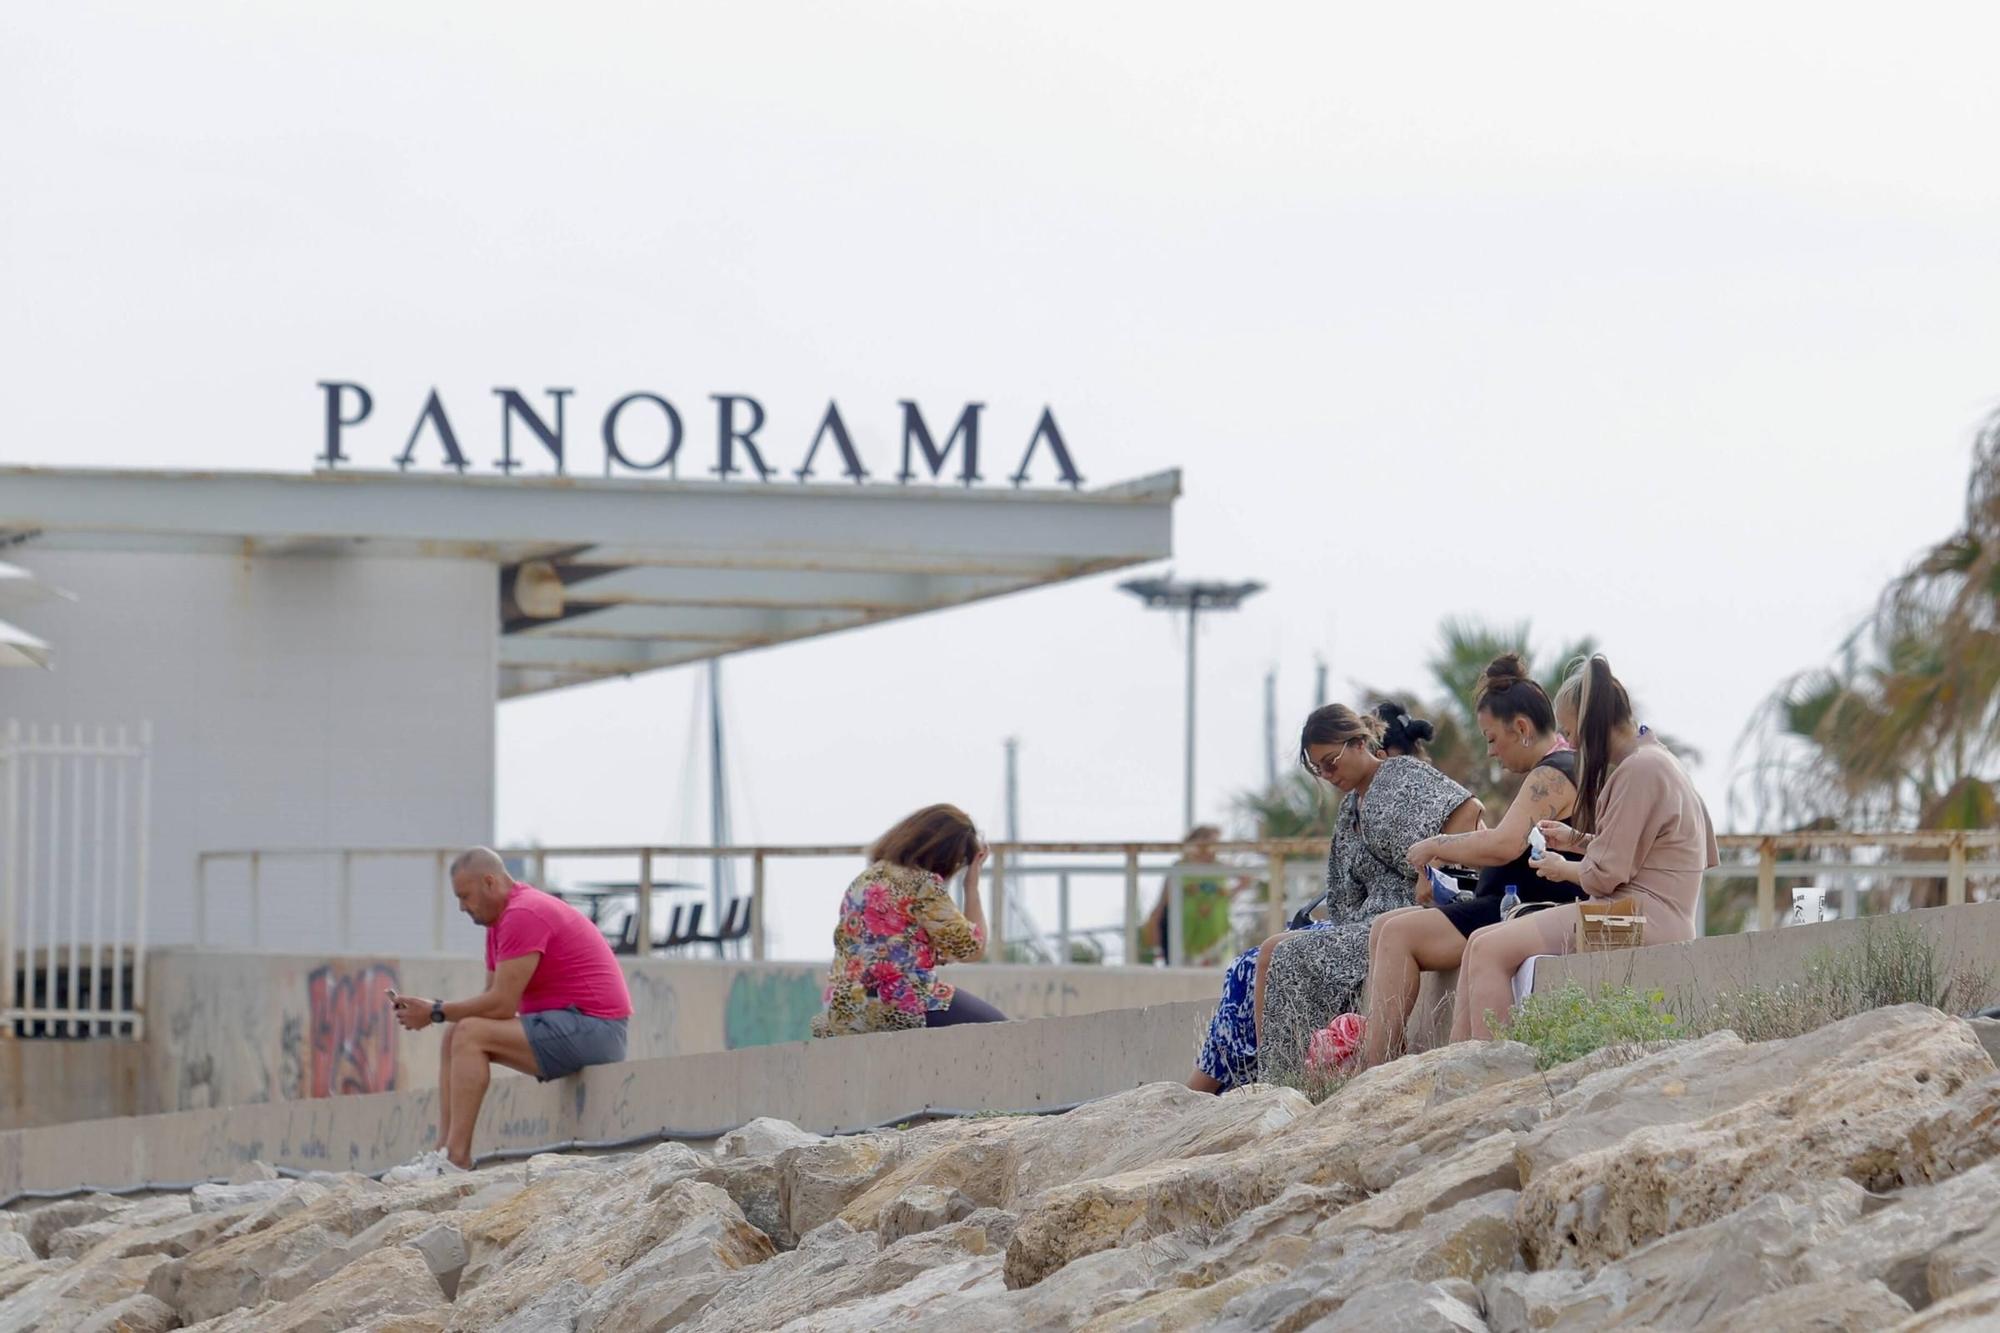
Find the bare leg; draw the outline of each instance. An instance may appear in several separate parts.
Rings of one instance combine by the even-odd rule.
[[[478,1112],[490,1082],[491,1064],[496,1063],[531,1075],[539,1071],[520,1019],[495,1020],[474,1018],[460,1021],[453,1047],[448,1083],[452,1117],[445,1147],[451,1162],[468,1170],[472,1164],[471,1144]]]
[[[1369,953],[1369,979],[1374,978],[1383,933],[1388,923],[1411,914],[1427,911],[1431,909],[1412,906],[1390,910],[1374,918],[1371,923]]]
[[[1401,1052],[1402,1036],[1419,994],[1422,971],[1442,971],[1458,964],[1464,952],[1465,939],[1442,913],[1428,910],[1397,916],[1375,933],[1376,950],[1368,983],[1370,1002],[1365,1031],[1363,1063],[1370,1068]]]
[[[1200,1071],[1194,1071],[1185,1085],[1193,1090],[1213,1095],[1221,1092],[1221,1084],[1209,1075]]]
[[[1480,930],[1468,941],[1461,972],[1460,998],[1467,1011],[1465,1018],[1467,1035],[1474,1039],[1492,1039],[1487,1014],[1502,1022],[1511,1012],[1513,1000],[1512,980],[1519,968],[1530,956],[1565,953],[1568,939],[1572,938],[1580,912],[1574,905],[1548,909]]]
[[[446,1150],[450,1124],[452,1050],[457,1029],[457,1024],[448,1024],[444,1026],[441,1048],[441,1060],[438,1084],[438,1141],[436,1146],[440,1150]]]

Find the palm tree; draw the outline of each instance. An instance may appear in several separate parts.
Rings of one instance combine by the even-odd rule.
[[[1977,434],[1963,526],[1923,554],[1887,588],[1870,618],[1846,641],[1834,665],[1800,673],[1783,683],[1745,732],[1758,757],[1748,773],[1748,794],[1760,823],[1773,816],[1785,826],[1820,820],[1844,828],[1988,829],[2000,820],[2000,411]],[[1913,907],[1936,899],[1938,886],[1927,882],[1908,885]]]

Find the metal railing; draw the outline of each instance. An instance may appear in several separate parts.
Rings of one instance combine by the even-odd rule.
[[[990,960],[1006,959],[1010,942],[1031,961],[1068,964],[1080,939],[1116,944],[1124,962],[1140,958],[1145,883],[1224,878],[1284,886],[1235,916],[1234,943],[1281,932],[1293,910],[1318,895],[1326,848],[1322,839],[1218,842],[1218,862],[1182,863],[1182,844],[1172,842],[995,842],[985,873]],[[1974,862],[1973,850],[2000,852],[2000,832],[1731,834],[1717,839],[1727,859],[1705,875],[1704,903],[1718,883],[1756,879],[1755,929],[1777,928],[1779,881],[1837,880],[1850,885],[1843,915],[1859,915],[1859,897],[1925,879],[1943,879],[1945,904],[1964,903],[1974,880],[2000,886],[2000,856]],[[550,862],[618,862],[637,867],[634,937],[638,956],[654,955],[654,891],[667,883],[654,872],[665,860],[750,862],[750,957],[761,961],[768,956],[767,889],[769,866],[775,861],[863,857],[866,848],[858,844],[729,846],[653,845],[530,846],[499,849],[504,858],[524,864],[528,881],[547,887]],[[264,871],[274,861],[304,858],[332,861],[336,867],[336,948],[351,948],[355,868],[361,861],[418,861],[429,884],[431,946],[441,953],[454,904],[446,869],[457,846],[211,850],[197,855],[195,911],[197,941],[209,945],[211,867],[232,862],[248,868],[250,947],[263,947]],[[1078,924],[1071,903],[1078,881],[1122,880],[1122,906],[1115,923]],[[1042,932],[1014,900],[1031,881],[1055,880],[1056,927]],[[1168,893],[1166,932],[1168,964],[1183,960],[1185,893]],[[1894,856],[1930,849],[1942,860],[1894,860]],[[1849,853],[1845,859],[1804,859],[1835,851]]]
[[[1777,894],[1779,879],[1806,881],[1829,880],[1840,882],[1844,896],[1841,916],[1858,917],[1863,893],[1893,892],[1915,880],[1943,880],[1943,906],[1968,902],[1968,886],[1974,879],[2000,885],[2000,831],[1933,830],[1883,833],[1816,832],[1728,835],[1717,838],[1726,863],[1707,872],[1704,888],[1722,881],[1756,879],[1755,929],[1768,931],[1779,926]],[[1914,852],[1942,853],[1943,860],[1901,860],[1892,858]],[[1989,853],[1988,859],[1974,863],[1969,856],[1976,849]],[[1843,859],[1813,859],[1825,853],[1846,853]],[[1752,854],[1731,861],[1730,852]]]
[[[1287,883],[1286,867],[1304,860],[1314,866],[1314,896],[1325,842],[1308,839],[1266,842],[1246,841],[1216,843],[1221,864],[1146,863],[1147,857],[1179,856],[1184,847],[1175,842],[995,842],[984,874],[991,959],[1004,958],[1010,927],[1027,918],[1009,907],[1010,896],[1027,880],[1052,877],[1057,881],[1059,925],[1055,931],[1024,942],[1051,950],[1054,962],[1068,962],[1074,938],[1109,933],[1108,927],[1077,927],[1069,920],[1072,882],[1092,876],[1117,876],[1124,886],[1121,924],[1115,929],[1126,961],[1139,957],[1142,879],[1156,874],[1164,878],[1253,876],[1265,882]],[[347,951],[353,939],[355,869],[361,862],[402,861],[420,864],[428,885],[431,947],[440,953],[446,948],[446,925],[455,906],[447,872],[455,847],[316,847],[209,850],[196,854],[194,911],[196,943],[210,945],[212,872],[220,864],[244,866],[248,879],[247,920],[251,948],[264,947],[265,872],[274,862],[302,860],[331,862],[335,869],[335,947]],[[637,867],[634,937],[638,956],[653,955],[653,915],[657,866],[668,860],[750,862],[750,954],[757,961],[767,957],[767,871],[772,861],[863,857],[865,846],[841,845],[730,846],[628,845],[529,846],[497,849],[504,858],[527,866],[526,880],[546,888],[551,861],[615,862]],[[1292,907],[1285,893],[1269,894],[1259,930],[1280,931]],[[1170,961],[1179,962],[1184,894],[1168,894]],[[1036,864],[1031,857],[1107,857],[1108,864]]]
[[[0,732],[0,1035],[79,1037],[101,1034],[143,1036],[147,920],[152,727],[29,725],[10,720]]]

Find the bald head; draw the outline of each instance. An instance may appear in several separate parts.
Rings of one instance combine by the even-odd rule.
[[[455,878],[462,873],[499,875],[504,877],[507,873],[502,859],[494,850],[480,845],[461,852],[450,864],[450,873]]]
[[[475,847],[456,855],[449,867],[452,888],[462,910],[478,924],[488,927],[497,922],[504,911],[512,886],[512,880],[500,856],[489,847]]]

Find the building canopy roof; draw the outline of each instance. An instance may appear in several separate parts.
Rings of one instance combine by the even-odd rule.
[[[346,471],[305,474],[141,471],[0,467],[0,546],[56,550],[473,558],[494,561],[500,697],[514,697],[849,629],[1161,559],[1171,554],[1171,512],[1181,486],[1177,470],[1089,492],[893,485],[512,478]]]

